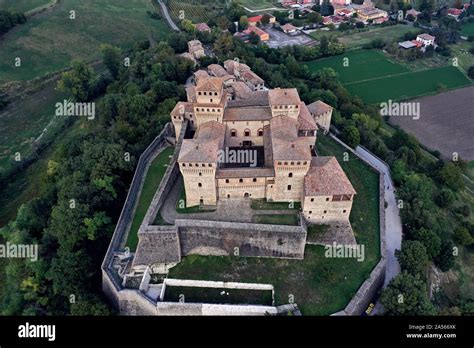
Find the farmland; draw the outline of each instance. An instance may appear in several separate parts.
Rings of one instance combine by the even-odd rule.
[[[392,26],[357,29],[345,32],[342,32],[338,30],[328,31],[316,31],[310,34],[313,37],[317,40],[320,40],[322,36],[335,37],[349,49],[357,48],[369,43],[373,40],[378,39],[388,42],[402,38],[407,32],[418,32],[421,30],[405,25],[396,25]]]
[[[411,66],[397,62],[388,57],[378,50],[357,50],[348,52],[342,55],[335,56],[306,63],[312,72],[327,67],[333,68],[338,74],[343,85],[352,93],[359,96],[367,103],[378,103],[389,99],[396,100],[402,100],[435,93],[441,90],[446,90],[468,86],[472,82],[458,68],[451,66],[444,66],[417,71],[412,70]],[[348,58],[348,65],[344,66],[344,58]]]
[[[279,7],[276,5],[278,5],[276,1],[268,0],[240,0],[239,3],[248,8],[251,10],[261,10],[269,8],[274,8]]]
[[[179,0],[168,0],[167,5],[174,20],[178,22],[183,19],[187,19],[194,23],[208,22],[212,18],[223,10],[223,4],[219,4],[219,1],[214,1],[211,3],[206,3],[202,1],[195,1],[189,0],[185,1]]]
[[[28,22],[16,28],[5,35],[0,45],[0,84],[14,80],[27,80],[68,67],[73,59],[79,59],[90,61],[100,58],[100,44],[107,43],[129,50],[138,41],[147,39],[150,33],[157,38],[166,34],[169,30],[164,21],[152,19],[146,12],[155,10],[149,0],[104,0],[100,1],[86,0],[63,0],[60,4],[50,11],[31,18]],[[14,62],[17,57],[21,59],[21,67],[15,67]],[[76,19],[70,19],[70,10],[75,10]]]

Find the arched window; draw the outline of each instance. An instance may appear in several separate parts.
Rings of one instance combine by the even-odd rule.
[[[198,187],[202,187],[202,184],[200,183],[198,183]]]
[[[252,134],[251,133],[250,129],[245,129],[244,132],[244,136],[248,137]]]
[[[231,132],[231,137],[236,137],[237,135],[237,131],[234,129],[232,129]]]
[[[259,129],[258,132],[258,136],[263,136],[263,129]]]
[[[293,177],[293,173],[290,172],[288,176],[288,177],[292,178],[290,177]]]

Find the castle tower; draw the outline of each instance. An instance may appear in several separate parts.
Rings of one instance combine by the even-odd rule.
[[[269,103],[273,117],[280,116],[286,116],[296,120],[299,114],[299,108],[301,101],[298,94],[296,88],[284,89],[276,88],[268,92]]]
[[[221,124],[227,100],[227,95],[223,88],[223,82],[222,78],[216,77],[204,77],[199,79],[195,89],[196,102],[194,104],[194,113],[198,128],[203,124],[210,121],[217,121]]]

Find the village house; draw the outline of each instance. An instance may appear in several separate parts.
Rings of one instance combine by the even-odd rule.
[[[290,23],[287,23],[281,26],[282,31],[286,34],[293,34],[297,32],[297,28],[295,27]]]
[[[199,24],[195,24],[195,27],[197,31],[202,32],[211,32],[211,28],[205,23],[197,23]]]
[[[435,37],[431,35],[424,33],[425,34],[420,34],[417,36],[416,41],[420,42],[425,47],[430,45],[434,46],[435,42]]]
[[[359,7],[356,10],[359,19],[360,19],[366,22],[370,20],[374,20],[380,18],[387,17],[388,19],[388,14],[386,11],[376,8],[371,0],[364,0],[363,4]]]
[[[238,71],[237,80],[232,86],[238,95],[231,101],[228,96],[229,88],[225,88],[221,77],[214,76],[202,77],[191,88],[195,91],[187,93],[189,99],[185,102],[178,102],[170,115],[177,135],[179,134],[184,121],[188,121],[195,134],[192,139],[183,139],[178,159],[179,168],[183,177],[187,206],[216,206],[220,200],[235,199],[264,199],[277,202],[301,201],[303,215],[309,222],[316,222],[348,220],[351,209],[355,191],[336,159],[332,157],[315,156],[313,149],[317,130],[329,129],[332,108],[319,100],[307,106],[299,97],[297,90],[293,88],[260,91],[248,90],[240,79],[251,71],[235,61],[225,61],[224,67],[230,75]],[[232,161],[228,154],[243,154],[247,161]],[[254,161],[249,161],[251,154],[255,155]]]

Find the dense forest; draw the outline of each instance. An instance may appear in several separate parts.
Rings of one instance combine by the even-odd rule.
[[[26,16],[22,13],[15,12],[4,10],[0,10],[0,35],[1,35],[7,32],[15,26],[19,24],[22,24],[26,22]]]
[[[8,263],[5,293],[1,300],[1,314],[106,314],[111,311],[101,293],[100,265],[125,198],[137,158],[169,119],[169,113],[177,100],[185,100],[184,83],[193,70],[192,62],[176,55],[187,50],[187,41],[195,36],[212,49],[217,56],[201,58],[201,66],[236,58],[247,64],[264,79],[269,87],[295,87],[304,101],[308,103],[320,99],[334,107],[333,123],[349,146],[364,145],[391,165],[400,201],[405,239],[398,256],[403,271],[382,294],[382,301],[389,314],[422,314],[451,313],[474,314],[474,303],[461,298],[456,302],[440,306],[427,298],[425,271],[430,262],[444,271],[450,270],[456,261],[455,248],[472,248],[474,228],[469,221],[470,209],[458,196],[464,185],[462,177],[466,162],[441,160],[438,153],[426,153],[414,137],[397,128],[392,135],[383,130],[383,123],[378,108],[364,104],[361,99],[350,95],[340,82],[333,69],[323,69],[313,74],[300,61],[342,53],[345,47],[330,40],[323,40],[318,47],[289,47],[274,49],[259,45],[249,45],[215,28],[212,33],[173,33],[166,41],[150,46],[149,42],[138,44],[130,55],[131,67],[122,66],[123,57],[117,48],[106,46],[102,47],[104,62],[110,73],[98,78],[84,62],[75,62],[71,71],[64,73],[57,87],[70,93],[75,100],[97,102],[97,121],[76,120],[73,133],[55,150],[54,157],[48,164],[48,169],[38,181],[42,194],[20,208],[17,218],[0,231],[6,241],[26,244],[37,243],[41,246],[39,262],[12,260]],[[238,9],[231,8],[222,23],[239,18]],[[409,294],[401,305],[397,300],[399,292]],[[132,156],[130,161],[125,160],[127,152]]]

